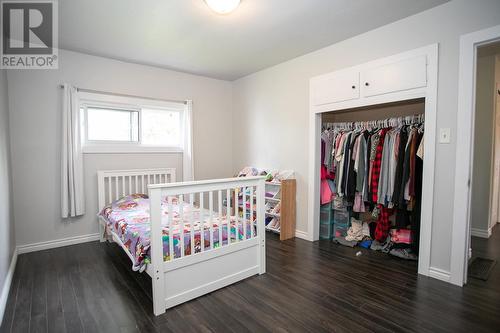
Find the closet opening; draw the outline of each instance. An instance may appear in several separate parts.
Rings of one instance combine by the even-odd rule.
[[[319,240],[336,242],[340,248],[352,248],[353,255],[376,257],[375,261],[386,260],[400,260],[407,267],[417,273],[420,237],[422,192],[422,181],[424,153],[425,98],[421,98],[400,102],[321,113],[320,203],[319,222]]]
[[[494,286],[500,275],[500,269],[497,263],[500,258],[500,229],[497,224],[499,223],[500,195],[500,41],[477,48],[476,67],[475,108],[474,119],[472,172],[470,206],[470,229],[468,259],[468,283]]]

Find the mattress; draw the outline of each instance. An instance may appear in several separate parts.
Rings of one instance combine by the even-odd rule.
[[[147,195],[141,194],[133,194],[120,198],[104,208],[98,215],[104,220],[107,226],[107,231],[115,234],[120,240],[128,251],[133,262],[132,270],[143,272],[150,260],[150,226],[149,199]],[[210,249],[210,230],[209,211],[184,202],[180,203],[176,197],[171,197],[173,221],[171,226],[167,226],[168,210],[167,197],[162,202],[162,229],[163,255],[164,261],[170,260],[169,243],[171,239],[170,235],[173,234],[173,259],[181,257],[181,250],[180,233],[182,226],[182,221],[179,213],[182,205],[184,225],[184,238],[185,250],[184,255],[191,255],[191,233],[194,232],[194,253],[201,252],[202,246],[205,250]],[[239,218],[238,228],[236,228],[236,216],[230,216],[230,233],[227,229],[226,215],[219,218],[218,213],[213,212],[212,217],[214,248],[221,245],[219,238],[219,227],[222,227],[222,245],[228,244],[228,234],[230,234],[231,241],[235,241],[236,237],[243,240],[243,221]],[[255,224],[245,219],[246,227],[246,239],[256,235]],[[204,245],[201,244],[201,233],[203,229],[204,235]],[[193,226],[188,222],[192,213],[193,217]]]

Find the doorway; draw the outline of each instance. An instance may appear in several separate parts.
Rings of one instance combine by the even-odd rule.
[[[495,226],[498,219],[498,191],[500,160],[499,155],[495,154],[495,150],[500,150],[496,144],[499,140],[497,131],[495,109],[498,91],[495,86],[495,69],[496,56],[490,57],[497,53],[500,42],[500,25],[462,36],[460,42],[459,89],[457,134],[457,153],[456,160],[453,237],[452,242],[451,275],[450,281],[454,284],[461,286],[468,281],[470,259],[480,254],[480,251],[473,252],[475,243],[478,251],[482,238],[482,243],[487,242],[491,234],[495,232]]]
[[[471,241],[470,239],[471,248],[467,266],[469,279],[478,279],[487,282],[495,267],[495,263],[500,257],[495,248],[500,249],[500,229],[496,227],[498,220],[500,181],[500,113],[497,106],[499,101],[500,71],[500,41],[477,48],[476,73],[476,88],[475,95],[473,163],[472,165],[470,227]]]

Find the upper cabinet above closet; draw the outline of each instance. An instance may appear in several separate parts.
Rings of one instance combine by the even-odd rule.
[[[329,73],[312,78],[310,82],[310,100],[312,112],[325,112],[345,109],[347,105],[352,107],[386,103],[408,99],[419,98],[423,96],[428,83],[428,48],[403,53],[356,66]]]
[[[360,76],[359,72],[350,70],[343,70],[317,77],[317,79],[314,83],[314,87],[311,91],[315,105],[320,105],[357,99],[360,97],[360,87],[359,89]]]
[[[426,60],[426,56],[420,56],[408,59],[368,69],[360,73],[361,77],[363,96],[367,97],[390,93],[423,87],[427,85]]]

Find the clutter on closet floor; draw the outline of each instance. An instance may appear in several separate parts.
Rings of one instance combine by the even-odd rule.
[[[321,139],[321,189],[320,238],[333,240],[343,245],[353,247],[358,246],[376,251],[380,251],[403,259],[418,260],[418,253],[422,186],[424,119],[423,114],[405,117],[391,118],[383,120],[345,123],[324,123]]]
[[[285,240],[295,237],[296,213],[296,182],[293,171],[288,170],[282,171],[259,169],[251,167],[246,167],[238,173],[237,177],[253,176],[262,175],[266,176],[265,195],[265,199],[266,219],[265,217],[266,230],[280,235],[280,240]]]

